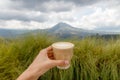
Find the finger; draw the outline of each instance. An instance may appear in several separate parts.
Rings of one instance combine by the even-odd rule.
[[[47,53],[46,49],[41,49],[43,50],[40,50],[39,54],[46,54]]]
[[[53,53],[49,53],[48,56],[54,56]]]
[[[52,50],[52,46],[50,46],[46,48],[47,51],[51,51]]]
[[[53,60],[56,59],[52,56],[50,56],[49,59]]]
[[[53,60],[55,59],[54,56],[53,51],[49,51],[48,55],[48,59],[49,58]]]
[[[53,57],[53,51],[50,51],[46,54],[49,56],[51,56],[52,55]]]
[[[66,65],[70,64],[69,63],[69,61],[65,60],[53,60],[52,62],[54,63],[51,63],[55,66]]]
[[[48,51],[48,54],[53,54],[53,51]]]
[[[50,53],[46,55],[50,56],[54,56],[53,55],[52,53]]]
[[[48,57],[48,58],[53,60],[54,59],[55,59],[53,54],[49,54]]]

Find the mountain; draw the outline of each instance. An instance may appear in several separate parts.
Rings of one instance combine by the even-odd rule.
[[[47,32],[57,36],[59,36],[63,38],[69,37],[73,36],[82,37],[95,34],[94,32],[93,34],[93,31],[81,29],[82,28],[77,28],[70,26],[72,25],[70,25],[62,22],[57,24],[51,28],[48,29]]]
[[[34,34],[35,35],[41,33],[46,33],[50,35],[55,36],[62,38],[63,38],[74,37],[72,36],[82,38],[86,36],[92,36],[99,35],[103,35],[108,34],[106,35],[110,34],[111,36],[111,33],[109,33],[101,31],[102,32],[98,31],[90,30],[86,30],[79,28],[72,27],[71,25],[61,22],[55,25],[51,28],[45,29],[30,30],[20,30],[6,29],[0,29],[0,36],[5,37],[13,37],[21,35]]]
[[[57,24],[48,30],[53,31],[65,31],[69,30],[72,31],[76,31],[76,28],[71,26],[72,25],[70,25],[62,22]],[[82,30],[82,29],[81,28],[81,30]]]
[[[65,31],[69,32],[71,31],[72,32],[78,32],[78,30],[77,28],[70,26],[72,25],[70,25],[62,22],[57,24],[48,30],[51,32],[57,33],[60,32],[67,32]],[[79,29],[81,32],[82,30],[83,29]]]

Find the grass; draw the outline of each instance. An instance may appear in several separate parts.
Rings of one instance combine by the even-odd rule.
[[[86,38],[81,40],[77,39],[73,39],[61,40],[64,41],[69,41],[75,44],[74,53],[73,59],[72,59],[70,68],[66,70],[60,70],[56,68],[56,67],[50,70],[38,79],[41,80],[120,80],[120,41],[119,39],[115,40],[112,39],[107,41],[103,39],[90,38]],[[15,80],[29,65],[33,60],[40,50],[50,45],[54,42],[59,41],[54,38],[54,39],[46,35],[42,36],[40,35],[34,36],[30,35],[25,37],[19,38],[13,39],[8,39],[0,38],[0,80]]]

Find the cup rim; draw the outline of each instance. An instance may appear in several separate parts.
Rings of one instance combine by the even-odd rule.
[[[67,49],[74,48],[74,44],[70,42],[56,42],[51,45],[53,47],[59,49],[56,47],[55,46],[55,44],[58,43],[66,43],[71,44],[71,46],[67,48],[59,48],[60,49]]]

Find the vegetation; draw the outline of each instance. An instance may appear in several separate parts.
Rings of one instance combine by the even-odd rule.
[[[115,40],[112,39],[107,41],[103,39],[90,38],[78,39],[74,38],[74,39],[61,40],[64,41],[69,41],[75,44],[74,53],[74,55],[72,59],[71,66],[69,69],[65,70],[60,70],[56,68],[56,67],[50,70],[38,79],[41,80],[120,80],[120,41],[119,39]],[[11,40],[0,38],[0,80],[15,80],[29,65],[33,60],[40,50],[50,45],[54,42],[59,41],[56,39],[51,39],[51,37],[44,35],[45,36],[36,35],[38,36],[34,36],[30,35],[32,36],[21,37],[23,38],[9,39]]]

